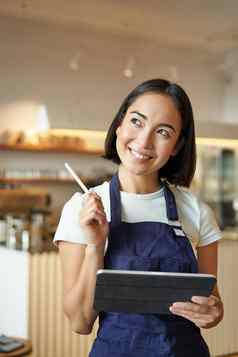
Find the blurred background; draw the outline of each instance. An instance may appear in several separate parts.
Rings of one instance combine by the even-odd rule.
[[[63,162],[68,161],[89,187],[109,179],[117,167],[102,159],[105,134],[124,97],[139,83],[150,78],[161,77],[181,84],[190,96],[193,105],[196,127],[198,155],[197,171],[191,189],[212,207],[223,233],[223,238],[219,250],[219,282],[226,309],[225,319],[218,327],[204,332],[214,357],[238,352],[238,313],[235,303],[238,297],[236,277],[238,246],[238,100],[238,4],[237,0],[179,1],[119,1],[73,0],[12,0],[7,2],[0,1],[0,222],[0,279],[2,283],[0,299],[0,333],[17,336],[31,341],[33,348],[32,357],[87,356],[93,336],[82,337],[71,333],[70,328],[62,313],[61,280],[58,253],[52,242],[63,205],[79,188],[65,170]]]

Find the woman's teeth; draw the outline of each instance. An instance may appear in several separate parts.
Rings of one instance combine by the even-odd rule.
[[[151,157],[147,155],[143,155],[132,149],[131,148],[131,152],[136,158],[143,159],[150,159]]]

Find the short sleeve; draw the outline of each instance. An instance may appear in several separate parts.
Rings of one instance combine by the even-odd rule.
[[[198,246],[205,246],[222,238],[222,235],[215,218],[215,216],[212,210],[208,205],[203,202],[199,202],[200,210],[200,228],[199,232],[200,238],[198,244]]]
[[[63,207],[59,223],[57,227],[56,232],[54,238],[54,243],[61,241],[65,241],[75,243],[83,244],[87,244],[87,240],[80,226],[79,221],[79,216],[82,205],[83,195],[79,193],[75,193],[69,201]]]

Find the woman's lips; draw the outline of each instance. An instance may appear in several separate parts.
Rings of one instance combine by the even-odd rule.
[[[130,151],[133,156],[138,159],[143,160],[147,160],[152,158],[153,157],[146,154],[140,152],[134,149],[130,148],[129,149]]]

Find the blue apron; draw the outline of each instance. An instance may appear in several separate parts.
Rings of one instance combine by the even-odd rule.
[[[114,175],[110,183],[110,195],[111,213],[110,232],[108,240],[108,247],[104,262],[105,269],[115,269],[172,272],[198,273],[198,267],[196,258],[189,240],[185,235],[180,224],[178,224],[178,215],[174,195],[168,187],[164,185],[164,197],[166,202],[167,216],[170,224],[155,222],[147,222],[129,223],[121,221],[121,210],[120,189],[118,176]],[[184,318],[175,315],[110,313],[99,313],[99,329],[89,357],[206,357],[210,356],[208,348],[200,333],[200,329],[195,324]]]

